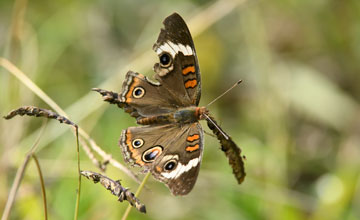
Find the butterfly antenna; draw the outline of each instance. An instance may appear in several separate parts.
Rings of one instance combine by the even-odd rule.
[[[225,138],[227,140],[229,140],[229,138],[222,130],[207,114],[203,114],[207,119],[207,120],[213,124],[218,130]]]
[[[205,106],[207,107],[209,106],[219,99],[227,93],[238,85],[243,81],[241,80],[237,81],[236,83],[223,93],[208,104]]]

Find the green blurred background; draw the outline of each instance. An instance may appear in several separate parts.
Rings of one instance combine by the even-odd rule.
[[[157,37],[164,18],[176,11],[186,20],[193,35],[202,74],[202,106],[207,104],[241,78],[243,83],[211,106],[210,110],[246,155],[246,178],[243,184],[238,185],[216,139],[206,135],[204,156],[198,181],[191,193],[184,197],[173,197],[165,186],[151,178],[139,199],[146,204],[148,213],[144,215],[132,209],[129,219],[360,219],[360,185],[359,181],[360,157],[360,0],[316,0],[230,1],[226,0],[214,1],[199,0],[177,1],[116,0],[94,1],[56,0],[52,1],[0,0],[0,56],[8,58],[64,109],[71,119],[88,132],[105,151],[124,164],[117,142],[122,129],[135,125],[135,120],[115,106],[102,102],[101,97],[89,91],[95,86],[119,92],[126,72],[130,69],[151,76],[153,63],[157,60],[156,54],[150,50]],[[68,127],[51,121],[42,137],[37,154],[44,173],[50,219],[73,219],[77,184],[75,139]],[[17,169],[37,136],[42,120],[28,117],[18,117],[10,121],[0,120],[0,210],[4,209],[5,203]],[[79,219],[120,219],[128,204],[116,202],[116,198],[99,185],[83,179]],[[43,219],[42,200],[38,176],[34,164],[30,163],[20,187],[11,215],[11,219]],[[22,105],[31,105],[50,108],[7,71],[0,68],[0,114],[4,115],[11,110]],[[109,166],[106,174],[113,179],[121,179],[123,185],[135,191],[139,185],[116,168]],[[82,169],[98,171],[82,151],[81,162]]]

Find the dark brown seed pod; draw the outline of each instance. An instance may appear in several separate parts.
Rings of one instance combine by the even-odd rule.
[[[208,126],[216,136],[219,141],[221,145],[221,149],[225,154],[228,159],[230,167],[231,165],[233,172],[233,173],[239,184],[241,184],[244,180],[246,175],[244,167],[244,163],[243,158],[241,155],[241,150],[233,141],[230,136],[227,135],[220,127],[212,116],[209,115],[208,114],[206,118]]]
[[[58,114],[49,110],[36,107],[32,106],[23,106],[21,107],[13,110],[3,117],[4,118],[8,120],[16,116],[17,115],[23,116],[24,115],[39,117],[43,117],[51,119],[54,119],[62,123],[68,124],[75,127],[79,127],[77,125],[65,117]]]
[[[112,194],[118,197],[118,201],[122,202],[122,201],[126,200],[134,207],[139,211],[143,213],[146,213],[146,209],[145,205],[140,203],[139,199],[135,197],[135,195],[126,188],[124,188],[121,184],[119,180],[113,180],[105,176],[95,172],[89,171],[81,171],[82,175],[96,183],[100,182],[102,186],[104,186],[107,190],[111,191]]]

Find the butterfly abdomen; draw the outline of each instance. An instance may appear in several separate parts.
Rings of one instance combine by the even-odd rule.
[[[207,109],[204,107],[194,107],[196,106],[192,107],[181,108],[174,112],[170,113],[168,113],[156,116],[152,116],[138,119],[137,123],[142,125],[159,124],[177,123],[182,124],[194,123],[202,119],[204,119],[203,118],[202,114],[207,113]]]
[[[166,124],[171,122],[171,115],[169,114],[163,114],[165,115],[154,116],[148,117],[137,119],[137,123],[142,125],[159,124]]]

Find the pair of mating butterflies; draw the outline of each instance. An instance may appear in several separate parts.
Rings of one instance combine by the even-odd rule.
[[[143,125],[138,127],[130,127],[122,131],[119,143],[126,161],[133,165],[142,167],[146,170],[150,170],[154,177],[167,185],[173,195],[186,195],[191,191],[196,181],[199,172],[204,146],[204,132],[198,120],[206,119],[210,128],[219,139],[233,169],[235,175],[239,183],[243,181],[245,174],[239,148],[218,126],[205,107],[198,107],[201,93],[201,77],[194,45],[191,35],[185,22],[178,14],[174,13],[165,19],[163,23],[165,27],[161,31],[157,41],[153,47],[159,58],[159,63],[154,64],[155,77],[156,81],[152,81],[140,73],[129,71],[123,84],[121,93],[115,93],[100,89],[93,89],[103,95],[105,101],[116,104],[136,119],[138,124]]]

